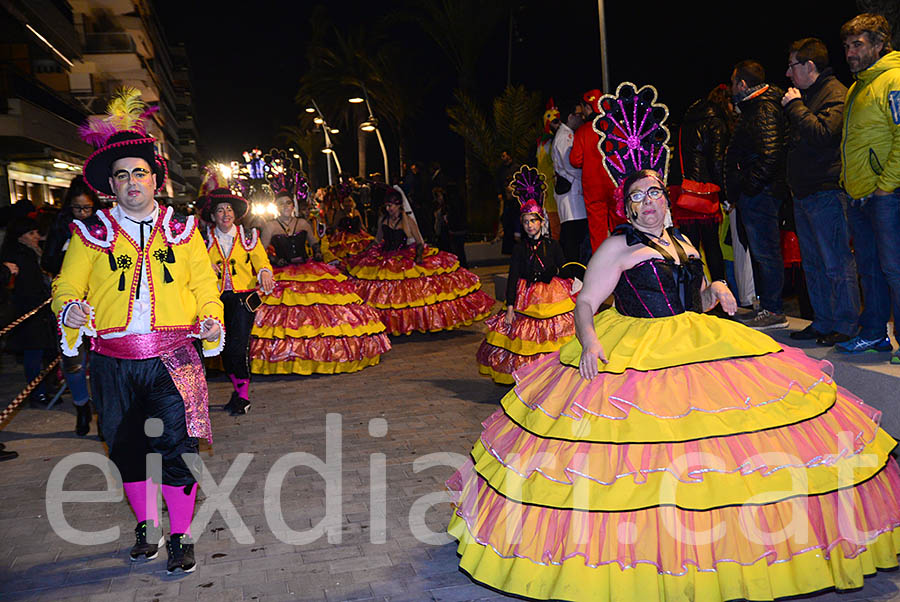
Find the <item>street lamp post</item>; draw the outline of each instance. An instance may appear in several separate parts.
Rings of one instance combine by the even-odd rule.
[[[314,123],[320,127],[324,135],[325,146],[321,151],[326,154],[327,164],[328,180],[329,186],[333,186],[332,165],[332,157],[336,165],[339,174],[342,170],[338,156],[331,141],[330,132],[337,133],[337,130],[332,130],[323,115],[314,99],[310,98],[311,102],[313,106],[306,109],[307,112],[318,114],[314,119]]]
[[[364,95],[362,99],[365,103],[368,111],[368,119],[358,126],[360,130],[366,132],[374,131],[380,146],[383,158],[385,183],[390,184],[389,173],[389,165],[387,153],[381,133],[378,127],[378,122],[373,113],[371,105],[368,96],[367,90],[364,84],[360,84]],[[357,97],[348,100],[352,103],[359,103],[360,99]]]

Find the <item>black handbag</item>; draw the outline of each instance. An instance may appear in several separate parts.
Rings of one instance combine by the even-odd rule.
[[[571,190],[572,184],[570,181],[563,176],[555,172],[555,179],[554,192],[557,194],[566,194]]]

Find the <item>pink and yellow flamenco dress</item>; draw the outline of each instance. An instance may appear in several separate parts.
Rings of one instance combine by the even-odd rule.
[[[324,237],[321,242],[321,249],[325,262],[342,261],[348,257],[362,252],[370,244],[374,237],[363,229],[360,216],[356,215],[352,217],[344,217],[340,219],[334,232]]]
[[[455,329],[485,318],[491,310],[495,301],[480,289],[482,284],[476,275],[460,266],[458,260],[454,255],[426,246],[421,263],[415,262],[416,248],[406,245],[406,235],[402,229],[395,229],[383,224],[383,242],[347,259],[347,269],[355,284],[357,293],[366,303],[377,310],[388,332],[394,335],[409,334],[414,331],[431,332]]]
[[[274,269],[275,290],[262,298],[263,304],[256,313],[249,352],[251,372],[258,374],[329,374],[354,372],[379,363],[381,355],[390,350],[391,345],[378,313],[359,299],[352,282],[335,267],[319,261],[297,261]],[[303,248],[306,240],[299,240],[295,248]]]
[[[593,323],[608,360],[590,382],[577,371],[582,349],[578,340],[516,372],[516,385],[487,420],[466,464],[447,482],[455,508],[447,530],[457,539],[461,569],[481,584],[527,598],[577,601],[712,602],[737,599],[766,600],[821,591],[862,587],[864,576],[896,566],[900,547],[900,470],[889,454],[896,442],[878,426],[882,414],[833,381],[831,366],[738,323],[698,313],[701,263],[693,259],[685,265],[654,258],[624,272],[615,290],[616,308],[600,312]]]
[[[486,335],[476,354],[480,373],[490,377],[499,384],[514,384],[513,373],[523,366],[558,350],[575,336],[573,280],[556,276],[564,262],[562,250],[558,242],[545,235],[536,240],[526,240],[517,244],[511,258],[506,294],[507,307],[514,306],[515,315],[511,325],[505,322],[505,309],[485,320]]]

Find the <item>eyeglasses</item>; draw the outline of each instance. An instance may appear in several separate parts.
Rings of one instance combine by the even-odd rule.
[[[628,196],[629,201],[636,204],[643,202],[647,198],[655,201],[663,197],[665,193],[663,189],[655,186],[647,189],[646,191],[638,190],[631,192]]]
[[[127,183],[132,178],[137,182],[146,182],[151,174],[151,172],[142,168],[137,168],[129,172],[123,169],[113,173],[113,178],[120,183]]]
[[[787,67],[788,71],[789,70],[798,65],[801,65],[805,63],[801,62],[797,61],[798,62],[789,63]]]
[[[82,213],[92,213],[93,209],[93,205],[80,206],[82,205],[71,205],[70,207],[73,213],[77,212]]]

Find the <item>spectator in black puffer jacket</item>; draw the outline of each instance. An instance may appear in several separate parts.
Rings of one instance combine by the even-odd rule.
[[[755,288],[760,298],[760,311],[747,322],[748,326],[759,329],[785,328],[788,324],[783,312],[782,296],[784,271],[780,240],[779,211],[787,196],[785,166],[787,121],[780,103],[784,91],[765,83],[765,69],[755,60],[746,60],[736,64],[731,77],[733,95],[740,113],[732,140],[726,153],[726,187],[728,200],[736,204],[740,218],[746,231],[753,267]]]
[[[832,74],[826,45],[816,37],[797,40],[790,48],[786,74],[793,84],[781,101],[790,122],[790,141],[787,159],[787,174],[792,194],[796,229],[802,257],[802,263],[815,320],[806,328],[790,334],[794,340],[815,339],[819,345],[830,346],[850,340],[857,332],[860,298],[854,257],[850,249],[850,233],[846,215],[849,198],[839,183],[841,165],[840,148],[844,103],[848,89]]]
[[[703,183],[713,183],[720,187],[720,202],[724,197],[724,171],[725,151],[730,140],[734,121],[728,88],[724,84],[713,89],[705,99],[699,99],[688,108],[679,132],[680,153],[684,178]],[[721,209],[711,214],[691,212],[676,205],[672,209],[673,219],[681,231],[689,237],[693,245],[699,250],[702,245],[711,280],[724,280],[726,276],[723,256],[719,241],[719,225],[722,220]]]
[[[61,209],[49,231],[41,259],[41,267],[49,274],[54,277],[59,273],[71,235],[74,220],[86,220],[103,207],[98,196],[85,182],[83,176],[79,175],[72,180],[64,198]],[[81,345],[76,356],[61,355],[64,374],[76,411],[76,420],[75,433],[80,436],[85,436],[89,431],[92,420],[92,411],[85,371],[87,345]]]

